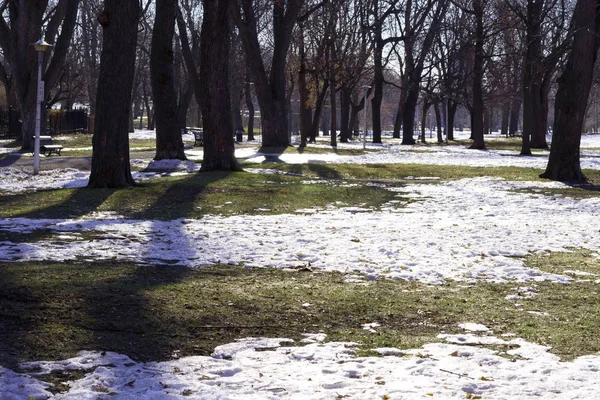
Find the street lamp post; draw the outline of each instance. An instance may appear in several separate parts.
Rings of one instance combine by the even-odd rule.
[[[40,140],[41,118],[41,105],[44,100],[44,83],[42,80],[42,73],[43,57],[44,53],[51,45],[46,42],[42,39],[32,45],[37,53],[37,57],[38,71],[37,70],[38,78],[36,108],[35,136],[34,141],[34,163],[33,174],[35,175],[39,174],[40,166]]]
[[[363,142],[363,149],[366,149],[366,145],[367,127],[367,92],[372,87],[368,85],[361,86],[361,88],[365,90],[364,95],[364,123]]]

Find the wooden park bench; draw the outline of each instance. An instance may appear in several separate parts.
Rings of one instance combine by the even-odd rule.
[[[194,147],[199,146],[203,146],[204,142],[203,132],[202,129],[198,128],[187,127],[182,129],[182,133],[185,134],[190,133],[190,132],[194,134],[195,141],[194,143]]]
[[[40,149],[43,155],[49,156],[53,153],[54,153],[60,156],[61,151],[64,147],[62,145],[58,145],[52,144],[53,140],[51,136],[40,136]]]

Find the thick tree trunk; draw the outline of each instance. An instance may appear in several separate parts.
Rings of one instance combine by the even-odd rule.
[[[211,171],[215,170],[234,171],[241,170],[234,153],[233,125],[231,109],[229,77],[230,45],[230,32],[229,9],[231,2],[227,0],[204,0],[204,11],[201,35],[201,45],[200,50],[201,58],[200,75],[202,79],[202,91],[203,95],[201,103],[203,120],[204,138],[204,155],[201,171]]]
[[[559,181],[576,182],[580,183],[588,181],[580,168],[580,143],[589,93],[591,88],[594,67],[600,42],[600,0],[578,0],[573,17],[574,35],[572,49],[565,69],[558,81],[558,87],[555,104],[555,118],[551,149],[547,167],[541,177]]]
[[[155,160],[170,159],[186,160],[179,122],[178,101],[175,85],[173,40],[176,14],[178,5],[177,0],[156,0],[156,16],[152,34],[150,63],[152,94],[155,113],[156,133],[156,149]]]
[[[137,38],[137,29],[140,13],[139,0],[106,0],[104,9],[98,18],[103,28],[103,40],[96,105],[96,115],[93,142],[92,167],[88,186],[92,188],[114,188],[130,186],[134,184],[130,169],[129,156],[128,127],[130,114],[132,87],[134,75]]]

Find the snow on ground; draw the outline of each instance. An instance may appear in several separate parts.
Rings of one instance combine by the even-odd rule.
[[[400,198],[377,212],[362,209],[329,207],[321,209],[298,210],[297,214],[273,215],[207,216],[199,220],[181,219],[170,221],[131,220],[114,215],[94,214],[72,219],[36,219],[18,218],[0,219],[0,230],[25,233],[44,229],[55,233],[33,243],[3,242],[2,261],[94,259],[117,259],[147,263],[159,263],[195,266],[216,263],[243,264],[247,266],[269,266],[282,268],[309,265],[316,269],[357,273],[370,278],[384,277],[438,283],[446,279],[467,280],[477,279],[504,282],[508,280],[529,281],[549,280],[566,283],[570,278],[525,268],[522,257],[534,252],[559,251],[569,247],[579,247],[597,251],[600,247],[599,226],[590,223],[600,215],[600,198],[581,200],[556,196],[515,192],[522,189],[560,188],[563,184],[552,182],[509,182],[487,178],[477,178],[439,183],[415,183],[398,190]]]
[[[332,205],[275,216],[210,216],[199,220],[183,219],[172,221],[126,220],[116,215],[92,214],[71,219],[0,219],[0,230],[23,233],[44,229],[54,232],[33,243],[0,242],[0,261],[55,260],[61,253],[65,259],[114,259],[195,266],[218,262],[256,266],[292,267],[306,264],[318,269],[345,271],[349,281],[382,277],[440,283],[447,279],[533,282],[545,279],[564,284],[574,279],[598,279],[566,268],[563,275],[553,275],[525,268],[520,257],[536,252],[563,250],[567,247],[583,247],[597,253],[600,248],[600,230],[595,222],[600,212],[600,198],[580,200],[544,194],[543,190],[564,187],[556,182],[511,182],[485,177],[448,182],[417,181],[397,190],[399,198],[378,211]],[[330,399],[335,398],[396,399],[434,398],[447,399],[479,398],[507,399],[520,398],[585,399],[598,397],[599,355],[583,356],[571,362],[560,362],[547,348],[515,338],[498,338],[486,327],[466,320],[460,327],[468,332],[462,335],[440,335],[440,341],[414,350],[378,349],[382,357],[356,357],[353,343],[322,343],[324,334],[311,336],[299,346],[280,345],[285,339],[246,339],[216,348],[213,357],[189,357],[161,363],[138,363],[119,354],[88,351],[71,360],[24,364],[22,374],[0,367],[0,398],[5,399],[150,399]],[[499,151],[468,151],[457,146],[418,149],[387,144],[367,156],[326,158],[331,155],[279,156],[285,162],[420,162],[429,164],[545,166],[547,156],[522,157]],[[15,168],[0,168],[0,190],[10,190],[85,186],[88,173],[75,170],[45,171],[36,177]],[[70,383],[68,393],[52,395],[38,375],[43,372],[83,368],[92,370],[82,378]],[[132,162],[143,171],[135,179],[197,171],[195,163],[168,162],[154,163],[142,160]],[[593,150],[583,152],[582,166],[599,169],[600,134],[583,138],[585,146]],[[511,300],[537,295],[533,286],[523,286]],[[245,148],[237,156],[259,160],[256,148]],[[376,334],[378,325],[375,321],[364,328]],[[501,345],[508,349],[503,355],[489,345]],[[201,151],[193,150],[193,156],[201,158]]]
[[[403,350],[390,348],[375,349],[382,357],[356,357],[356,344],[338,342],[322,343],[323,335],[309,335],[300,346],[291,346],[288,339],[245,338],[233,343],[217,347],[211,357],[194,356],[163,362],[138,363],[123,355],[109,352],[81,351],[77,357],[55,362],[35,362],[23,364],[21,374],[0,367],[0,392],[5,395],[3,399],[167,399],[232,399],[247,400],[270,399],[459,399],[472,398],[495,399],[597,399],[600,382],[597,378],[600,367],[600,356],[583,356],[571,362],[562,362],[555,356],[547,352],[548,348],[515,338],[499,338],[480,328],[477,334],[439,335],[440,342],[425,345],[420,349]],[[70,388],[69,392],[52,396],[46,389],[49,385],[38,379],[39,374],[76,369],[92,370],[81,379],[66,382]],[[503,346],[507,351],[502,355],[486,346]]]

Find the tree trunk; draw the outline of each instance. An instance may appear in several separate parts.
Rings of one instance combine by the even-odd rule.
[[[406,98],[406,87],[405,85],[406,83],[404,79],[402,81],[403,84],[401,88],[400,97],[398,103],[394,124],[393,137],[397,139],[401,138],[400,133],[403,127],[404,112],[405,108]]]
[[[310,130],[312,126],[312,112],[310,104],[310,92],[306,78],[307,73],[306,68],[306,60],[304,44],[304,32],[303,25],[300,24],[298,44],[299,48],[300,66],[298,80],[298,89],[300,98],[299,113],[300,131],[301,141],[300,146],[305,147],[310,136]],[[292,122],[290,119],[290,125]]]
[[[450,101],[449,99],[447,109],[448,114],[447,121],[447,134],[448,140],[455,140],[454,137],[454,123],[457,110],[458,106],[458,102]]]
[[[476,24],[475,41],[475,51],[473,69],[473,99],[472,120],[471,133],[473,140],[473,144],[468,148],[473,149],[485,149],[483,130],[483,114],[484,110],[483,99],[483,89],[482,85],[483,81],[484,55],[484,9],[483,0],[473,0],[473,6]]]
[[[185,90],[180,96],[178,102],[178,125],[181,129],[187,126],[187,116],[190,104],[193,97],[193,90],[191,82],[187,81],[185,85]]]
[[[436,118],[437,140],[438,143],[443,143],[442,122],[440,106],[439,102],[434,105],[435,118]]]
[[[156,149],[155,160],[170,159],[186,160],[179,122],[178,103],[177,93],[175,87],[173,39],[177,9],[178,5],[177,0],[156,0],[156,15],[152,35],[150,62],[150,67],[153,101],[155,114],[156,134]]]
[[[116,188],[130,186],[134,184],[130,169],[129,156],[128,127],[130,114],[132,87],[134,75],[137,39],[137,29],[140,13],[139,0],[106,0],[103,12],[98,17],[103,29],[103,37],[96,105],[96,115],[93,142],[92,164],[88,187],[95,188]]]
[[[255,141],[254,132],[254,122],[255,110],[251,94],[250,84],[247,80],[246,84],[245,95],[246,106],[248,111],[248,128],[247,133],[248,137],[248,141]]]
[[[422,143],[426,143],[426,134],[427,117],[427,113],[431,105],[427,100],[424,100],[423,103],[422,107],[421,124],[421,141]]]
[[[508,130],[510,111],[510,105],[509,101],[504,101],[502,105],[501,116],[501,135],[508,136]]]
[[[542,83],[540,90],[541,115],[539,123],[540,127],[534,131],[534,136],[532,136],[531,145],[532,148],[541,149],[549,149],[548,144],[546,139],[546,135],[548,131],[549,96],[550,91],[553,83],[553,74],[549,71],[548,71]]]
[[[335,49],[335,43],[332,38],[328,44],[328,53],[329,69],[328,71],[330,84],[330,88],[329,92],[330,96],[330,124],[331,122],[330,145],[333,147],[337,147],[337,123],[336,100],[336,86],[335,63],[336,54]]]
[[[236,4],[232,9],[232,14],[239,30],[242,43],[255,86],[256,95],[261,109],[262,135],[263,146],[272,147],[289,146],[288,128],[288,113],[286,101],[286,61],[293,31],[302,1],[298,0],[278,1],[273,2],[273,46],[269,75],[263,62],[255,12],[255,2],[251,0],[240,0],[242,13]]]
[[[553,180],[581,183],[588,181],[580,168],[580,143],[589,93],[592,85],[594,67],[600,42],[600,0],[578,0],[576,6],[573,18],[574,36],[572,48],[565,70],[559,79],[555,105],[555,118],[551,149],[547,167],[541,177]]]
[[[419,90],[418,86],[416,87],[410,87],[407,92],[407,95],[404,107],[403,118],[403,126],[402,145],[413,145],[416,143],[414,137],[414,122],[418,100]]]
[[[553,83],[552,79],[553,75],[552,71],[546,71],[542,80],[538,88],[538,92],[536,96],[539,109],[538,121],[536,121],[536,126],[532,133],[531,142],[531,148],[540,149],[548,149],[548,144],[546,138],[547,131],[548,131],[549,93]]]
[[[317,137],[319,133],[319,127],[321,124],[321,120],[323,115],[325,99],[326,97],[329,84],[328,82],[325,82],[317,98],[310,131],[310,137],[312,142],[315,142]]]
[[[330,126],[331,114],[330,107],[326,106],[328,107],[323,107],[323,113],[322,118],[320,122],[321,129],[323,133],[324,136],[329,136],[330,134],[329,129],[330,131]]]
[[[349,142],[351,135],[351,128],[349,124],[350,120],[351,94],[351,89],[346,87],[342,87],[340,91],[340,141],[344,143]]]
[[[520,112],[522,104],[522,98],[515,98],[512,102],[510,109],[509,133],[509,137],[516,137],[519,129]]]
[[[204,136],[204,156],[202,164],[202,171],[210,171],[217,170],[232,171],[241,170],[234,153],[233,125],[231,109],[229,77],[230,45],[230,33],[229,10],[231,2],[227,0],[204,0],[204,11],[201,35],[201,43],[200,50],[201,58],[200,75],[202,79],[202,101],[200,102],[202,109]]]
[[[372,116],[373,138],[373,143],[381,143],[381,107],[383,96],[384,73],[383,62],[383,54],[384,42],[382,36],[383,22],[380,17],[379,12],[379,0],[376,0],[372,2],[373,4],[373,13],[375,20],[373,24],[374,32],[374,46],[373,67],[374,71],[373,84],[373,96],[371,102],[372,108],[371,112]]]
[[[531,155],[531,147],[530,143],[536,129],[539,129],[539,124],[541,116],[541,106],[540,89],[541,73],[540,68],[542,52],[541,45],[541,17],[543,5],[543,0],[528,0],[526,8],[526,42],[527,46],[524,65],[523,86],[523,130],[521,155]]]

